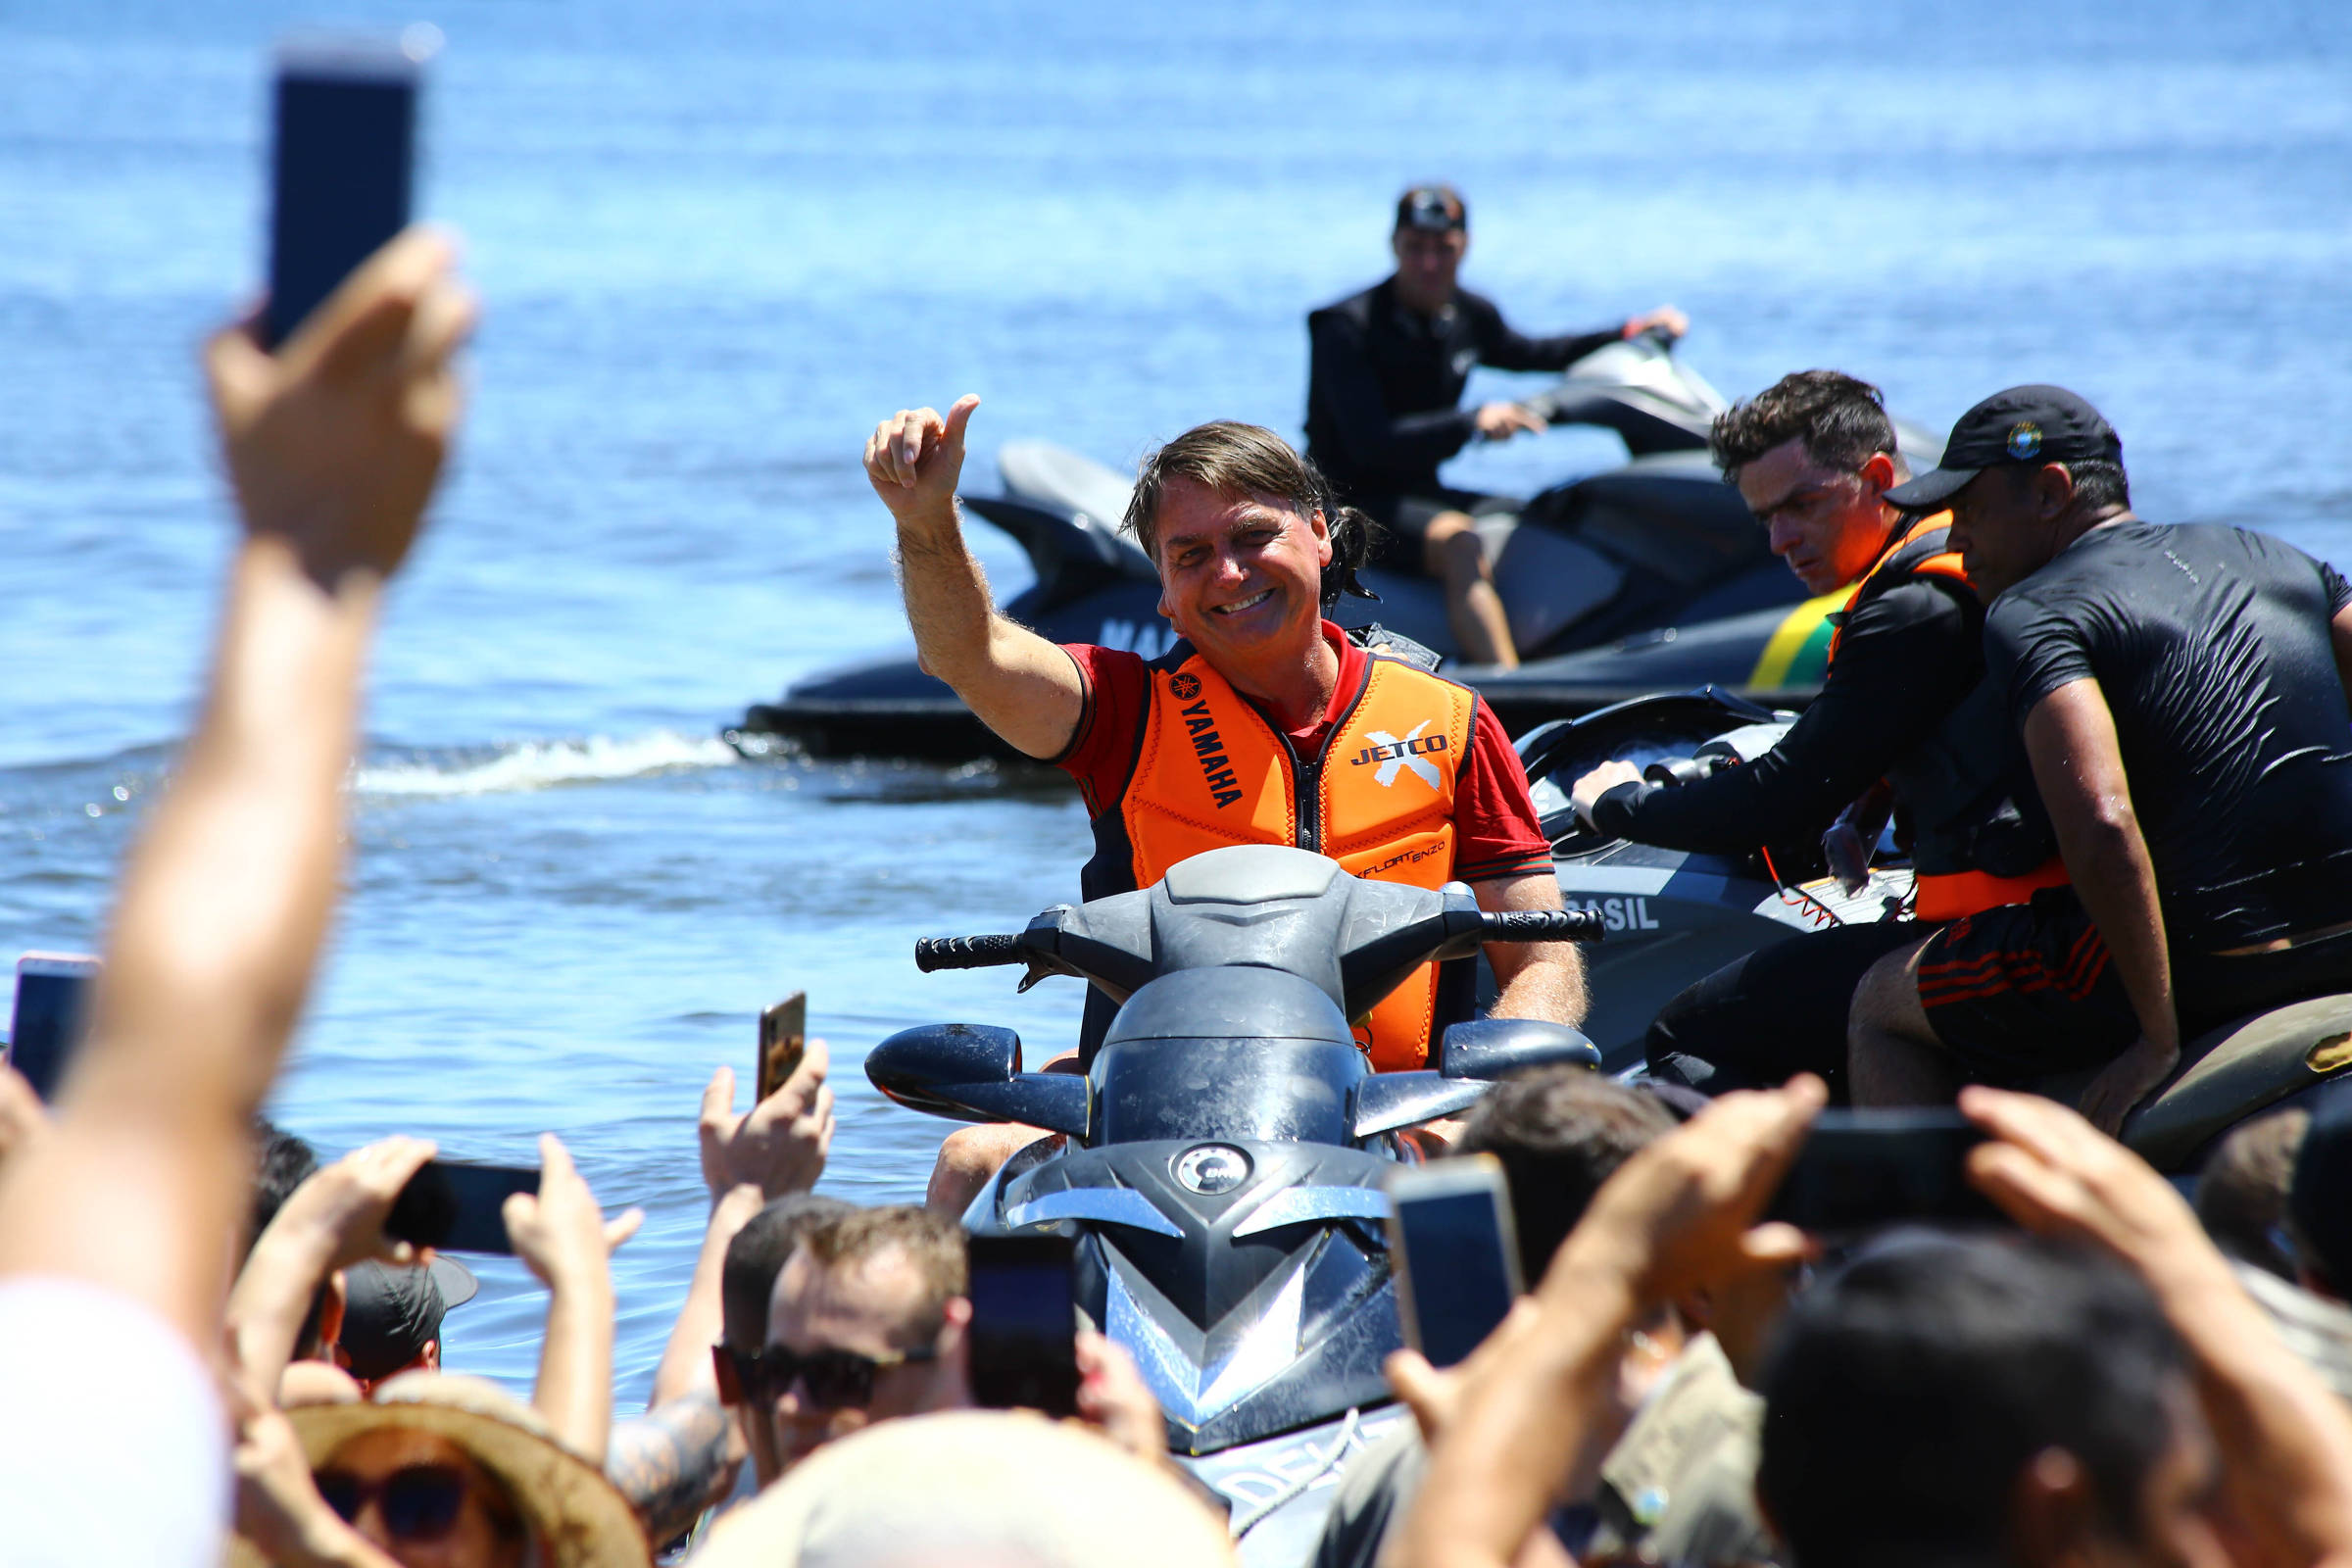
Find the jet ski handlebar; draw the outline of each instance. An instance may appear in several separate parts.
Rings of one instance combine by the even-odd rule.
[[[926,973],[952,969],[971,969],[1021,964],[1027,961],[1018,934],[989,934],[972,936],[918,939],[915,945],[915,960],[918,970]]]
[[[1598,909],[1529,909],[1484,912],[1482,940],[1499,942],[1584,941],[1600,940],[1604,927],[1603,915]]]
[[[1529,909],[1481,912],[1476,941],[1489,942],[1592,941],[1600,939],[1604,930],[1603,915],[1595,909]],[[1025,964],[1037,956],[1016,933],[917,939],[914,956],[918,970],[927,973],[953,969],[972,969]]]

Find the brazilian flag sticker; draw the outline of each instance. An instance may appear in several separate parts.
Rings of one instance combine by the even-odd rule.
[[[1852,591],[1849,587],[1805,601],[1789,612],[1768,640],[1746,684],[1752,689],[1771,690],[1817,685],[1825,678],[1830,646],[1837,628],[1830,617],[1843,608]]]

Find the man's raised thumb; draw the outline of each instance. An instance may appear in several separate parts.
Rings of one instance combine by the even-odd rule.
[[[946,416],[944,442],[946,448],[960,458],[963,446],[965,430],[973,414],[980,405],[981,400],[977,394],[965,394],[952,406]]]

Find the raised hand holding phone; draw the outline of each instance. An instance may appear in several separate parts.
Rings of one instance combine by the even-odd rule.
[[[823,1171],[835,1124],[833,1090],[826,1084],[830,1056],[824,1040],[811,1039],[783,1084],[744,1113],[733,1110],[736,1081],[733,1068],[723,1065],[715,1069],[704,1096],[699,1125],[702,1172],[714,1203],[736,1185],[756,1185],[769,1199],[812,1189]]]

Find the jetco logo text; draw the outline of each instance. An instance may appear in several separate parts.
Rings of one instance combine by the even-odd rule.
[[[1386,731],[1376,730],[1367,732],[1371,743],[1349,760],[1355,766],[1378,764],[1374,782],[1391,788],[1401,771],[1409,770],[1437,791],[1444,785],[1436,765],[1427,760],[1427,755],[1446,750],[1449,744],[1447,735],[1423,736],[1431,719],[1415,725],[1402,740]]]

